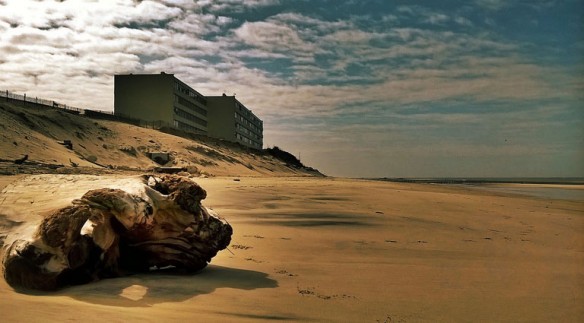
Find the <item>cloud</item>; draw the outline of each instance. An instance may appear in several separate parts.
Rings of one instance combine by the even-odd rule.
[[[162,1],[166,6],[171,7],[177,7],[187,11],[199,9],[199,5],[197,1],[189,0],[164,0]]]
[[[174,19],[168,23],[168,27],[175,31],[190,34],[196,35],[200,37],[212,33],[219,33],[227,25],[233,23],[234,19],[228,17],[209,14],[204,14],[191,12],[185,14],[178,19]]]
[[[263,7],[273,6],[278,4],[281,2],[278,0],[201,0],[203,1],[198,1],[198,5],[204,10],[212,12],[224,12],[239,13]]]
[[[454,21],[458,24],[463,26],[472,27],[473,25],[473,23],[468,19],[464,17],[460,16],[456,16],[455,18],[454,16]]]
[[[523,7],[530,8],[538,10],[544,10],[548,8],[552,7],[556,5],[558,1],[556,0],[535,0],[531,1],[511,0],[474,0],[475,4],[479,7],[485,9],[493,11],[498,11],[509,8],[514,7]]]
[[[428,16],[424,21],[430,24],[439,25],[445,24],[445,23],[450,21],[451,19],[450,17],[444,14],[438,13],[434,13],[429,15]]]
[[[391,21],[395,22],[399,22],[415,20],[422,24],[446,27],[452,22],[469,27],[474,25],[472,23],[469,19],[463,17],[459,14],[444,10],[430,9],[426,7],[418,5],[402,5],[397,7],[396,11],[399,14],[392,16]]]
[[[245,22],[242,26],[234,31],[235,35],[246,44],[251,46],[270,51],[283,52],[292,50],[296,51],[311,52],[315,50],[315,46],[312,45],[305,42],[301,39],[296,31],[288,26],[280,25],[270,22]]]
[[[328,21],[291,12],[276,14],[263,21],[237,23],[233,18],[202,13],[202,9],[217,5],[249,8],[276,5],[277,1],[230,1],[201,1],[195,6],[183,1],[167,1],[160,3],[145,0],[133,8],[129,2],[119,2],[113,8],[91,2],[83,11],[74,1],[70,6],[44,5],[35,9],[25,18],[14,10],[2,11],[18,22],[18,27],[9,29],[3,36],[5,45],[1,48],[13,68],[4,70],[12,73],[18,65],[38,58],[48,62],[45,66],[33,68],[30,63],[24,66],[37,74],[52,74],[65,65],[82,74],[89,70],[110,75],[117,73],[167,70],[197,81],[227,80],[224,86],[202,85],[210,89],[230,86],[255,103],[256,88],[269,89],[287,99],[282,111],[267,111],[274,102],[264,102],[257,108],[271,115],[335,113],[336,107],[348,102],[372,101],[423,102],[469,96],[482,100],[507,99],[545,95],[545,82],[541,82],[537,66],[521,64],[518,58],[497,61],[488,55],[515,51],[518,46],[492,39],[487,35],[473,35],[417,28],[391,28],[378,32],[363,30],[353,21]],[[291,59],[293,63],[289,68],[293,79],[282,80],[269,71],[250,67],[243,61],[248,58],[270,60]],[[418,7],[402,6],[396,12],[423,16],[428,23],[440,24],[450,20],[450,16]],[[35,24],[46,25],[55,9],[61,13],[55,16],[66,17],[62,27],[46,30],[24,25],[33,23],[25,19],[37,16]],[[164,30],[148,23],[166,20]],[[99,19],[88,21],[90,11],[99,13]],[[213,40],[203,38],[212,33],[221,34]],[[296,108],[296,104],[287,102],[301,102],[298,106],[311,105],[309,109]],[[104,54],[127,53],[127,55],[112,55],[110,63]],[[212,65],[207,58],[213,56],[219,61]],[[16,56],[17,51],[26,51],[28,56]],[[131,23],[143,24],[141,28],[130,27]],[[463,18],[458,17],[459,24],[469,24]],[[350,72],[357,65],[361,71]],[[331,85],[313,86],[323,82]],[[45,56],[49,53],[58,57]],[[189,71],[198,77],[191,77]]]
[[[475,0],[476,4],[481,7],[484,8],[492,10],[500,10],[510,5],[512,1],[500,0]]]
[[[298,13],[288,12],[286,13],[279,13],[268,18],[267,20],[276,22],[292,26],[296,29],[310,35],[317,35],[328,34],[336,31],[355,27],[351,21],[331,21],[319,19]]]

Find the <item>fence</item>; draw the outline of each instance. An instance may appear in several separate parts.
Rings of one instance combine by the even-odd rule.
[[[27,96],[26,94],[22,95],[4,90],[6,91],[0,91],[0,100],[5,100],[10,102],[28,104],[42,107],[63,109],[66,112],[82,115],[94,119],[102,119],[122,122],[145,128],[156,129],[175,129],[197,135],[206,135],[206,133],[183,128],[167,122],[161,121],[148,121],[142,120],[121,114],[115,114],[112,112],[100,110],[91,110],[78,108],[56,102],[52,100],[48,100],[36,97]]]
[[[63,109],[72,112],[79,114],[85,110],[63,104],[52,100],[48,100],[36,97],[32,97],[25,95],[27,94],[21,95],[7,91],[0,91],[0,98],[5,98],[6,101],[19,101],[25,103],[30,103],[43,106]]]

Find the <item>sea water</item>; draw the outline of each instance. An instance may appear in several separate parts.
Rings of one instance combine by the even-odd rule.
[[[385,178],[377,180],[399,182],[424,183],[453,185],[477,189],[494,192],[523,195],[541,198],[580,201],[584,201],[584,178],[580,177],[568,178],[563,178],[554,177],[550,178]],[[500,184],[543,184],[544,186],[531,185],[505,186]]]
[[[484,185],[478,185],[476,186],[472,186],[478,189],[494,192],[515,194],[550,199],[555,199],[579,201],[584,201],[584,188],[580,185],[574,185],[574,188],[566,188],[565,186],[559,187],[533,187],[529,186],[513,187],[507,187]]]

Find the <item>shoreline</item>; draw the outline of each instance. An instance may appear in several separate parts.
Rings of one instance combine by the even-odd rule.
[[[567,185],[584,186],[584,178],[578,177],[543,177],[541,178],[363,178],[365,179],[401,183],[415,183],[438,184],[463,184],[470,185],[493,184],[523,184],[546,185]]]

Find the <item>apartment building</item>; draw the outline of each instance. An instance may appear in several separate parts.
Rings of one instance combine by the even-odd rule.
[[[142,74],[114,75],[114,114],[120,116],[143,120],[156,124],[170,126],[183,130],[240,143],[246,146],[262,150],[263,142],[263,122],[251,110],[246,107],[233,96],[204,96],[171,74],[162,73],[160,74]]]
[[[114,75],[114,114],[168,126],[172,126],[178,129],[208,135],[208,116],[207,103],[204,96],[178,79],[172,74],[160,73],[162,74],[140,74]]]
[[[262,149],[263,145],[263,121],[258,118],[253,112],[240,102],[233,96],[221,95],[223,96],[206,96],[209,114],[209,125],[208,132],[209,136],[240,143],[247,146],[258,149]]]

